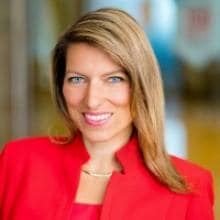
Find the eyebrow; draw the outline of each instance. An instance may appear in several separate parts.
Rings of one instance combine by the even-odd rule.
[[[106,76],[111,75],[116,73],[120,73],[119,72],[127,75],[123,69],[117,69],[109,72],[107,72],[102,75]],[[80,75],[87,76],[85,74],[78,71],[72,70],[67,70],[66,73],[67,74],[75,73]]]

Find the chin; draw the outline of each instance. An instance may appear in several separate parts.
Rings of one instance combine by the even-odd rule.
[[[97,131],[87,132],[81,131],[83,137],[88,141],[92,143],[95,143],[108,141],[114,136],[108,133],[110,132],[105,133],[107,132],[101,131]]]

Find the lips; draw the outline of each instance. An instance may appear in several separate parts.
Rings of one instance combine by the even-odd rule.
[[[95,126],[99,125],[103,125],[111,118],[112,114],[113,113],[108,113],[104,112],[106,113],[83,113],[85,120],[87,124]]]

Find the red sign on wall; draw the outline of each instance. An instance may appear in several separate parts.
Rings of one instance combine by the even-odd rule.
[[[209,8],[202,7],[198,8],[189,8],[185,9],[186,16],[183,16],[187,19],[186,20],[185,26],[186,24],[185,31],[186,37],[192,40],[198,40],[201,38],[207,37],[208,33],[209,35],[210,27],[210,12]]]

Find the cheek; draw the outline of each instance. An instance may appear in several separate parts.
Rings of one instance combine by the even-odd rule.
[[[64,85],[63,90],[63,95],[66,102],[68,108],[72,107],[76,107],[77,108],[80,104],[82,102],[83,96],[83,92],[75,91],[74,90],[69,88],[69,87]]]
[[[130,105],[130,101],[131,97],[130,99],[131,94],[130,89],[126,88],[127,89],[116,90],[118,91],[113,91],[109,94],[111,102],[115,105],[122,106],[126,107],[125,106],[129,107]]]

